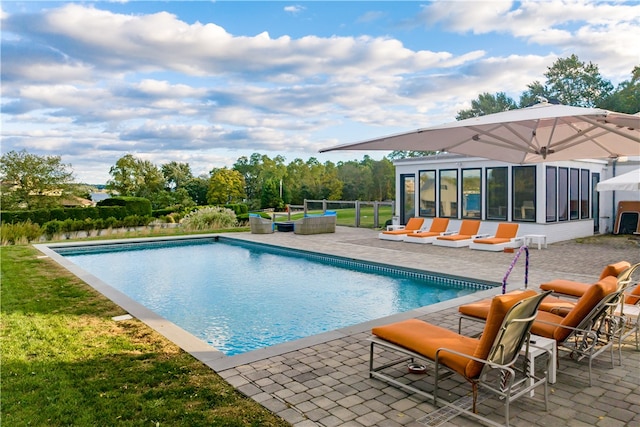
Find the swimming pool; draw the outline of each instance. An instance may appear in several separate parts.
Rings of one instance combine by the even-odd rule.
[[[308,252],[222,238],[200,238],[156,242],[107,244],[54,248],[56,252],[146,307],[228,355],[235,355],[379,318],[466,295],[493,286],[458,278],[432,275],[424,272]]]

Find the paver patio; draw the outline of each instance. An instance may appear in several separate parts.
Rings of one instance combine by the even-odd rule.
[[[413,396],[368,375],[369,346],[367,340],[372,326],[415,316],[457,330],[457,305],[496,294],[500,290],[490,290],[470,296],[332,332],[314,337],[209,363],[220,375],[239,390],[297,427],[320,426],[403,426],[423,427],[440,423],[424,418],[438,409],[423,398]],[[577,362],[561,356],[557,383],[550,386],[548,411],[544,411],[541,389],[533,399],[521,398],[512,405],[510,423],[515,426],[640,426],[640,353],[630,340],[623,346],[623,363],[612,368],[608,354],[600,355],[593,364],[594,386],[589,388],[585,361]],[[303,236],[287,233],[264,235],[237,233],[230,237],[366,260],[491,281],[500,283],[514,258],[514,254],[456,249],[378,240],[374,230],[339,227],[335,234]],[[529,250],[529,287],[557,277],[592,282],[604,265],[621,260],[640,263],[640,251],[633,241],[620,237],[597,243],[559,242],[541,250]],[[439,396],[452,400],[469,393],[470,386],[454,376],[442,383],[443,389]],[[481,412],[500,423],[503,415],[501,402],[491,398],[480,405]],[[509,288],[523,286],[525,269],[524,254],[509,275]],[[479,425],[478,421],[460,415],[443,424],[454,426]],[[410,380],[420,380],[420,375],[409,375],[399,369],[398,374]],[[286,279],[293,281],[303,279],[292,276]],[[473,325],[464,331],[473,334]]]

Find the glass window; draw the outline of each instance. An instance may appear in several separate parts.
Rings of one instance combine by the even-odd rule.
[[[481,215],[481,169],[464,169],[462,172],[462,218],[475,218],[480,219]]]
[[[589,178],[590,170],[583,169],[579,172],[581,173],[580,186],[580,217],[584,219],[589,218],[590,209],[589,211],[590,193]]]
[[[487,200],[486,203],[486,218],[489,220],[507,220],[507,212],[508,206],[507,202],[508,198],[508,169],[505,167],[500,167],[496,168],[487,168],[486,173]]]
[[[436,217],[436,175],[435,170],[419,171],[419,216],[430,217]]]
[[[513,180],[513,210],[512,217],[514,221],[536,221],[536,166],[515,166],[512,168]]]
[[[557,168],[548,166],[546,168],[546,222],[555,222],[557,219],[557,205],[558,183]]]
[[[415,175],[411,174],[404,174],[400,176],[401,180],[401,196],[402,200],[401,215],[400,219],[402,224],[406,224],[410,218],[415,217]]]
[[[568,220],[568,190],[569,176],[568,169],[562,167],[558,169],[558,218],[560,221],[564,221]]]
[[[440,212],[439,216],[444,217],[457,218],[458,216],[457,188],[458,180],[458,173],[457,169],[453,169],[449,170],[439,170],[440,182],[440,193],[439,197],[440,203]]]
[[[570,220],[574,220],[579,219],[579,196],[580,192],[579,183],[579,169],[571,168],[570,171],[570,183],[569,187],[570,203],[569,202],[570,210]]]

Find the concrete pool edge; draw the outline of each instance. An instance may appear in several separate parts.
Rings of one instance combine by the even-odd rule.
[[[352,334],[369,330],[374,326],[380,325],[431,313],[486,297],[495,295],[496,288],[475,292],[469,295],[377,319],[268,347],[232,356],[228,356],[202,340],[143,306],[98,278],[80,268],[56,252],[53,248],[129,243],[139,243],[159,241],[177,241],[191,239],[211,239],[221,236],[221,234],[200,234],[197,235],[118,239],[87,242],[64,242],[45,244],[33,244],[34,248],[50,258],[116,304],[129,314],[142,322],[212,369],[217,372],[238,366],[341,338]],[[225,233],[223,237],[233,239],[232,235]],[[362,258],[361,262],[371,262]]]

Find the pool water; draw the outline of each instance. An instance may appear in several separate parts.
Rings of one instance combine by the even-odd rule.
[[[212,239],[200,239],[193,242],[113,245],[55,250],[75,264],[160,315],[230,356],[348,326],[466,295],[490,285],[466,284],[459,280],[444,280],[419,273],[402,273],[398,270],[328,257],[314,258],[310,253],[280,250],[259,245],[230,244]],[[347,263],[349,268],[338,265]]]

